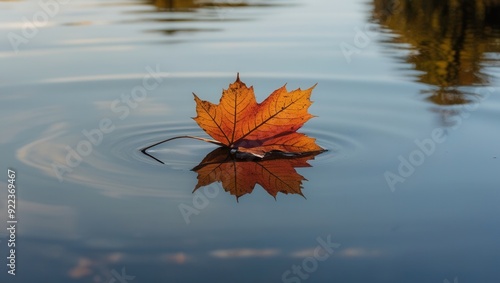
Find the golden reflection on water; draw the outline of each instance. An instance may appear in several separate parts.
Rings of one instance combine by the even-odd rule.
[[[420,73],[416,75],[417,81],[434,86],[428,100],[438,105],[448,105],[465,104],[469,102],[472,94],[458,88],[465,86],[481,86],[488,85],[491,79],[484,71],[484,66],[488,66],[488,60],[492,60],[487,53],[500,53],[500,1],[490,0],[465,1],[451,0],[437,1],[415,0],[373,0],[372,21],[377,23],[384,29],[395,35],[382,43],[392,48],[404,48],[402,44],[411,44],[410,53],[398,59],[410,64]]]
[[[250,6],[252,5],[242,0],[218,1],[211,1],[189,0],[147,0],[145,1],[147,4],[151,4],[161,10],[189,10],[198,8],[211,7],[241,7]]]
[[[140,0],[141,3],[155,7],[154,11],[147,11],[161,14],[161,17],[152,19],[147,17],[140,21],[151,21],[164,23],[164,27],[153,31],[162,33],[169,36],[181,33],[211,32],[224,30],[227,22],[251,20],[260,14],[260,10],[247,11],[243,14],[237,12],[241,9],[262,8],[280,6],[286,5],[285,4],[262,0],[255,1],[245,0],[225,0],[221,1],[205,0]],[[144,14],[144,11],[139,12]]]

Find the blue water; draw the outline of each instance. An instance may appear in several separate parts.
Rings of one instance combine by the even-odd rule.
[[[499,72],[500,36],[498,21],[487,17],[481,30],[465,29],[467,39],[447,52],[447,32],[441,39],[410,21],[413,10],[404,8],[379,13],[379,1],[239,1],[215,2],[177,1],[85,1],[57,2],[58,12],[27,37],[25,20],[46,12],[37,1],[0,1],[0,58],[1,152],[4,174],[0,179],[0,222],[7,228],[8,167],[16,172],[16,276],[8,274],[8,230],[0,229],[0,282],[447,282],[500,282],[500,227],[498,223],[500,192]],[[217,104],[222,90],[235,80],[238,71],[243,82],[254,87],[258,102],[286,83],[288,90],[308,88],[316,83],[309,112],[316,116],[299,129],[328,150],[308,161],[309,167],[294,168],[304,177],[302,195],[278,193],[276,200],[259,185],[238,199],[216,182],[193,193],[198,174],[190,170],[217,146],[193,140],[175,140],[155,147],[149,152],[166,164],[161,164],[139,152],[141,148],[170,137],[185,135],[207,136],[191,118],[196,115],[192,93]],[[462,54],[459,60],[448,54]]]

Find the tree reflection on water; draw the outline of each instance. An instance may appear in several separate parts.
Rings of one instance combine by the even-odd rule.
[[[470,1],[447,0],[443,1],[409,0],[374,0],[371,20],[379,24],[384,29],[395,35],[389,39],[384,40],[383,44],[392,48],[406,49],[407,44],[411,45],[409,54],[403,56],[399,55],[397,59],[408,63],[419,72],[416,76],[417,81],[433,86],[430,91],[424,91],[428,96],[428,100],[437,105],[453,105],[469,103],[476,94],[463,88],[469,86],[484,86],[489,84],[491,79],[484,70],[484,66],[492,66],[496,64],[491,54],[500,52],[500,1],[488,1],[484,0]]]
[[[253,1],[243,0],[225,0],[223,1],[205,0],[144,0],[145,4],[153,5],[161,10],[176,11],[181,11],[192,10],[202,8],[212,8],[210,7],[219,8],[244,7],[269,6],[275,6],[271,3],[268,3],[264,1],[257,2]]]

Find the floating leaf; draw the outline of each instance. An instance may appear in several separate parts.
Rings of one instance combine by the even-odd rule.
[[[271,93],[267,99],[260,103],[256,102],[253,87],[247,87],[240,79],[238,74],[236,81],[229,85],[228,89],[223,91],[219,104],[215,104],[200,99],[197,95],[193,93],[196,104],[197,116],[193,118],[206,133],[211,136],[214,140],[190,136],[175,137],[154,144],[141,150],[145,154],[162,163],[163,162],[148,154],[147,149],[173,139],[180,138],[192,138],[213,143],[231,150],[256,156],[261,158],[274,152],[300,155],[300,154],[324,151],[325,150],[316,144],[315,139],[296,131],[314,116],[309,113],[308,109],[311,104],[310,96],[315,86],[305,90],[298,89],[288,92],[284,86]]]
[[[315,143],[315,139],[296,132],[300,128],[313,116],[307,111],[311,103],[310,97],[314,86],[306,90],[299,89],[288,92],[284,86],[276,90],[266,99],[262,103],[257,103],[254,92],[253,87],[247,87],[238,77],[235,82],[229,85],[228,89],[223,91],[222,96],[218,105],[202,100],[194,94],[196,106],[197,115],[194,119],[202,129],[214,139],[228,148],[262,157],[267,153],[274,151],[278,151],[286,153],[302,153],[320,151],[324,150]]]

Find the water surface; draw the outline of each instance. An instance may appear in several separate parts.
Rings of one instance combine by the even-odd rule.
[[[220,1],[73,1],[63,5],[29,38],[23,34],[24,22],[43,10],[36,1],[0,1],[0,50],[1,150],[4,170],[13,169],[17,172],[17,246],[16,277],[7,274],[5,262],[8,254],[6,229],[1,232],[1,282],[98,282],[215,282],[454,282],[496,282],[500,279],[499,208],[499,80],[500,29],[498,1],[472,1],[462,5],[449,0],[438,4],[428,1]],[[310,113],[317,115],[300,129],[328,150],[295,169],[303,178],[301,194],[277,194],[275,198],[260,186],[238,198],[216,183],[194,190],[198,174],[192,171],[216,146],[192,140],[175,140],[151,149],[163,165],[140,153],[140,148],[179,134],[207,137],[191,118],[196,116],[192,93],[218,104],[222,90],[235,80],[237,71],[245,84],[254,86],[258,102],[286,83],[289,90],[317,85],[313,92]],[[1,222],[7,222],[7,173],[1,181]],[[17,45],[12,45],[13,34],[26,39]],[[325,241],[336,244],[325,249]]]

